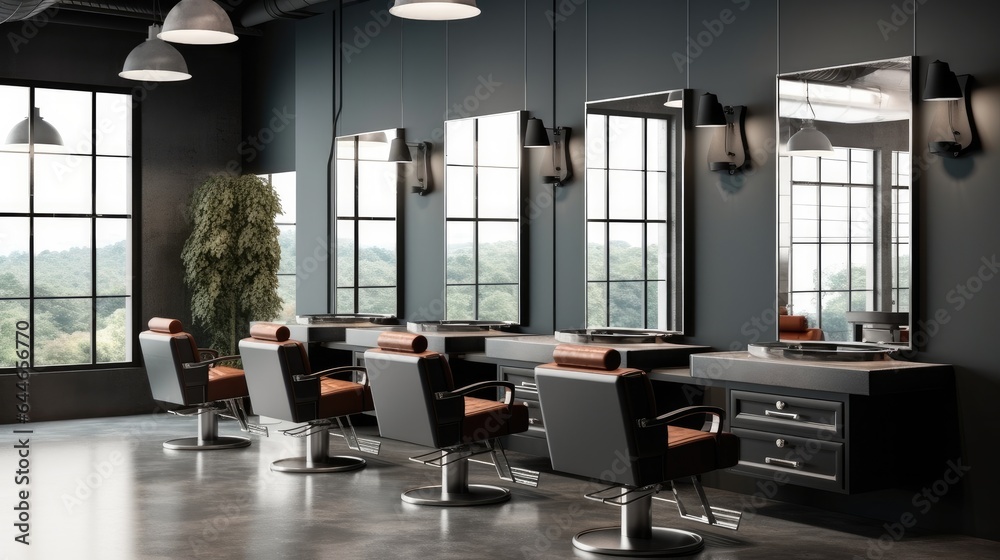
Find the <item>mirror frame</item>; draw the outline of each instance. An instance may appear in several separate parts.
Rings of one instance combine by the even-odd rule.
[[[890,310],[869,311],[848,311],[855,314],[855,319],[865,318],[864,324],[896,324],[891,320],[901,313],[907,313],[908,341],[895,343],[872,343],[878,345],[887,345],[900,350],[914,350],[914,320],[918,303],[918,265],[919,258],[917,239],[917,175],[914,171],[914,120],[916,105],[916,81],[917,59],[913,56],[892,58],[776,74],[776,137],[778,144],[778,160],[776,164],[776,247],[775,257],[776,317],[780,314],[782,296],[789,297],[790,281],[783,295],[781,282],[782,274],[781,246],[782,240],[782,203],[781,199],[782,169],[781,157],[788,157],[787,144],[795,117],[783,117],[781,109],[781,82],[790,78],[808,79],[809,75],[833,75],[853,68],[880,65],[907,64],[909,68],[909,99],[904,103],[909,112],[907,128],[907,139],[910,157],[910,190],[909,228],[909,299],[907,312],[894,312]],[[880,184],[880,170],[877,162],[873,171],[873,180],[876,187]],[[862,322],[849,322],[849,327],[856,333],[861,332]],[[781,338],[776,319],[776,339]],[[876,323],[883,318],[887,323]],[[878,243],[878,238],[874,238],[873,244]]]
[[[691,327],[689,319],[690,301],[691,269],[687,257],[690,247],[690,209],[692,198],[689,193],[693,180],[692,151],[688,145],[692,136],[694,101],[693,90],[680,88],[676,89],[588,101],[585,105],[585,118],[584,151],[586,156],[590,132],[585,124],[593,108],[614,103],[625,103],[646,98],[666,101],[670,94],[680,92],[683,104],[680,110],[680,122],[677,127],[676,146],[673,160],[677,163],[673,175],[676,186],[675,192],[674,215],[668,215],[668,222],[673,221],[673,242],[667,245],[675,249],[672,270],[668,275],[672,276],[674,309],[672,315],[674,323],[666,329],[654,329],[672,334],[685,335]],[[583,259],[585,272],[583,276],[584,312],[585,324],[590,325],[587,321],[589,273],[589,246],[587,232],[587,202],[589,166],[585,163],[583,167],[584,203]],[[599,113],[606,115],[617,112],[623,116],[638,116],[638,111],[611,107]]]
[[[338,309],[338,290],[342,289],[338,284],[338,222],[340,218],[338,206],[338,167],[341,161],[349,161],[341,158],[338,149],[341,142],[353,140],[355,151],[361,141],[385,142],[386,157],[393,138],[405,138],[405,128],[390,128],[380,130],[346,134],[335,137],[332,163],[333,185],[330,195],[330,218],[329,228],[331,243],[331,259],[329,292],[331,313],[352,313]],[[404,197],[405,173],[398,168],[400,164],[385,161],[386,169],[394,169],[396,186],[395,195],[395,215],[393,219],[396,231],[395,240],[396,273],[393,287],[395,291],[395,310],[392,315],[399,316],[404,307],[403,300],[405,291],[403,266],[404,262]],[[355,276],[354,290],[355,309],[353,313],[364,314],[373,312],[361,309],[359,293],[362,288],[359,284],[358,253],[358,238],[356,234],[354,245]],[[355,173],[353,198],[356,210],[358,204],[359,184],[360,177]],[[362,222],[372,219],[368,217],[360,217],[355,214],[351,219],[355,221],[355,229]],[[357,152],[350,161],[357,162]]]

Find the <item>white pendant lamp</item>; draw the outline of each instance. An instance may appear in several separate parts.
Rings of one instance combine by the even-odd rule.
[[[212,0],[182,0],[169,11],[164,21],[163,28],[158,36],[161,40],[177,43],[206,45],[231,43],[237,40],[231,20],[224,10]]]
[[[153,82],[165,82],[186,80],[191,78],[185,61],[179,50],[157,37],[162,27],[156,24],[149,26],[148,38],[130,52],[125,61],[119,76],[126,79]]]
[[[802,128],[791,137],[788,142],[787,149],[789,155],[823,157],[833,155],[834,151],[832,144],[828,137],[816,128],[812,119],[803,120]]]
[[[54,126],[43,119],[38,108],[32,108],[31,122],[26,118],[12,127],[5,139],[5,149],[19,151],[28,151],[33,136],[35,150],[48,151],[63,151],[64,143],[60,134]]]
[[[788,155],[799,156],[826,157],[835,153],[831,142],[828,137],[816,128],[814,122],[815,114],[809,98],[808,82],[805,82],[806,100],[807,106],[813,118],[803,120],[801,129],[789,138],[787,149]]]
[[[444,21],[449,20],[467,19],[478,15],[482,12],[477,6],[475,0],[396,0],[389,10],[392,15],[407,19]]]

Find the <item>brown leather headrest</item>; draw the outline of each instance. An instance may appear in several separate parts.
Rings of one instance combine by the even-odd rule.
[[[562,366],[591,368],[593,369],[614,370],[621,365],[621,357],[618,351],[612,348],[567,344],[561,344],[555,348],[553,355],[554,362]]]
[[[803,332],[808,330],[808,321],[806,317],[802,315],[786,315],[782,316],[779,316],[779,331]]]
[[[427,348],[428,343],[426,337],[419,334],[401,331],[385,331],[378,336],[377,343],[380,349],[414,353],[423,353]]]
[[[183,328],[182,324],[179,320],[159,317],[152,317],[147,324],[150,331],[155,332],[169,334],[175,334],[183,332]]]
[[[290,337],[290,332],[287,326],[273,323],[256,323],[251,326],[250,331],[251,337],[256,339],[263,340],[281,342],[287,341]]]

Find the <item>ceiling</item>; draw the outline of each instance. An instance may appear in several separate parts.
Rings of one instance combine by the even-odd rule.
[[[111,29],[128,30],[144,34],[149,24],[159,22],[179,0],[0,0],[0,25],[13,25],[17,22],[31,21],[59,23]],[[339,0],[248,0],[244,1],[221,1],[217,3],[228,11],[238,35],[259,35],[260,31],[254,28],[264,23],[278,19],[304,19],[335,8]],[[368,0],[342,0],[345,6],[360,3]]]

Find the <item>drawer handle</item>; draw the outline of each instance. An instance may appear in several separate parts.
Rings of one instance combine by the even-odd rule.
[[[536,394],[538,393],[537,385],[536,383],[526,382],[522,381],[517,389],[519,389],[525,392]]]
[[[528,408],[531,408],[531,402],[527,401],[523,401],[525,402],[520,403],[524,406]]]
[[[772,464],[796,469],[801,468],[802,464],[800,461],[793,461],[775,458],[769,457],[765,457],[765,464]]]
[[[529,416],[528,423],[531,425],[540,425],[542,424],[542,420],[538,418],[530,418]]]
[[[791,413],[781,412],[769,410],[765,410],[765,416],[774,417],[793,420],[799,420],[800,418],[799,414],[795,413]]]

